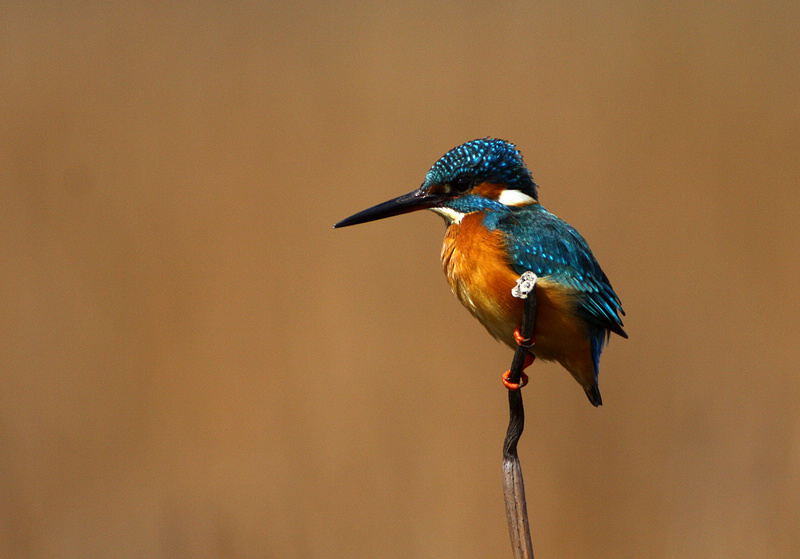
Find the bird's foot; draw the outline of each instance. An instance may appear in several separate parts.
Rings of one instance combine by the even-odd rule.
[[[508,390],[512,391],[516,391],[525,386],[528,382],[529,378],[527,374],[523,372],[520,377],[520,383],[513,383],[508,380],[511,372],[510,370],[509,370],[502,374],[502,381],[504,385]]]
[[[520,327],[516,327],[514,333],[514,338],[516,342],[519,346],[529,348],[535,345],[536,341],[534,336],[532,334],[529,339],[524,337],[520,331]]]
[[[506,371],[502,376],[502,382],[508,390],[514,391],[524,387],[528,383],[529,379],[528,375],[524,371],[524,369],[531,365],[535,359],[534,355],[527,353],[523,366],[523,372],[521,372],[519,383],[513,383],[509,381],[511,370]]]

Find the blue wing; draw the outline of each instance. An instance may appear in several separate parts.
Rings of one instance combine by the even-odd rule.
[[[548,276],[552,279],[575,289],[579,294],[577,311],[587,320],[593,331],[593,340],[600,344],[599,351],[611,331],[627,339],[620,316],[625,314],[619,300],[608,279],[583,238],[573,227],[536,204],[495,215],[496,226],[507,233],[507,242],[512,265],[516,272],[520,274],[529,269],[541,277]]]

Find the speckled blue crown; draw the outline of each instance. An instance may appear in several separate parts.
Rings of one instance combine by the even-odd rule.
[[[423,183],[423,188],[436,184],[444,184],[452,182],[455,178],[465,173],[473,174],[477,182],[492,182],[506,185],[510,189],[516,189],[538,200],[537,187],[519,152],[514,144],[498,139],[487,138],[470,141],[450,150],[435,163],[427,174]]]

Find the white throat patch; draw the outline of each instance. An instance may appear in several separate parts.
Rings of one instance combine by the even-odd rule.
[[[443,217],[445,221],[449,224],[456,224],[460,223],[463,218],[466,214],[456,211],[451,208],[443,207],[435,207],[430,210]]]
[[[530,196],[518,190],[512,189],[507,189],[502,191],[498,199],[499,202],[507,206],[523,206],[536,203],[536,200]]]

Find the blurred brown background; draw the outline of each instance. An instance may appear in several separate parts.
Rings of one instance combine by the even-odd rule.
[[[332,223],[358,210],[416,188],[436,158],[463,141],[490,135],[517,142],[541,187],[542,202],[586,235],[625,304],[630,340],[613,339],[603,358],[601,380],[605,406],[594,410],[574,381],[559,367],[537,364],[526,397],[528,423],[521,447],[537,557],[800,557],[800,319],[800,47],[800,9],[796,2],[714,2],[678,7],[671,2],[454,4],[357,2],[352,4],[15,2],[0,7],[0,301],[0,556],[9,558],[356,557],[427,558],[510,557],[501,491],[500,454],[508,406],[499,378],[512,353],[492,340],[450,295],[439,265],[442,220],[426,212],[334,232]]]

